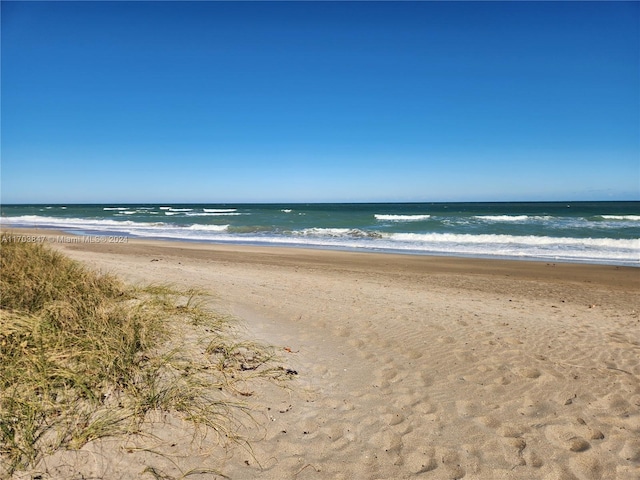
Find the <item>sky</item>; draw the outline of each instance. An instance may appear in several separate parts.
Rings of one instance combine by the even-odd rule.
[[[25,2],[1,1],[1,134],[0,195],[1,203],[286,202],[626,200],[640,200],[640,2]]]

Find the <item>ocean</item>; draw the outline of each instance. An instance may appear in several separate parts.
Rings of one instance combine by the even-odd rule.
[[[100,235],[124,235],[130,237],[221,243],[290,246],[361,251],[472,257],[505,258],[640,266],[640,202],[532,202],[528,203],[398,203],[264,204],[170,204],[50,205],[2,205],[0,221],[3,228],[20,227],[51,228],[77,234]]]

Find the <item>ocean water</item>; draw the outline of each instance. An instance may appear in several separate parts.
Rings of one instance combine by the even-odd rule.
[[[96,235],[125,235],[131,237],[261,245],[300,246],[320,248],[456,256],[508,258],[640,266],[640,202],[554,202],[550,203],[401,203],[332,204],[165,204],[59,205],[2,205],[0,221],[3,227],[32,227],[57,229],[73,233]]]

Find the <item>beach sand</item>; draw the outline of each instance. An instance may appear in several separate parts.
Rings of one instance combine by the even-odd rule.
[[[218,446],[215,436],[195,437],[177,418],[160,419],[154,427],[155,437],[99,440],[76,452],[62,452],[45,458],[39,467],[45,478],[153,478],[147,465],[176,479],[195,468],[213,468],[234,479],[640,479],[640,268],[455,258],[133,240],[123,243],[69,243],[56,240],[57,233],[38,229],[37,235],[52,235],[51,245],[93,268],[114,273],[133,284],[166,283],[206,290],[212,308],[236,316],[243,336],[277,346],[287,367],[299,372],[285,387],[267,383],[254,385],[255,395],[244,399],[255,413],[241,433],[250,439],[251,449],[238,445]],[[192,474],[189,478],[222,478],[214,473]]]

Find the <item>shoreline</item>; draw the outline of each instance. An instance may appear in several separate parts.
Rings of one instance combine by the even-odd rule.
[[[637,478],[640,471],[640,279],[638,268],[584,264],[459,258],[129,239],[126,243],[49,243],[56,249],[97,270],[112,273],[133,284],[169,284],[206,291],[212,309],[235,316],[244,337],[274,345],[297,375],[286,390],[270,386],[255,387],[247,401],[260,427],[246,430],[252,454],[241,448],[222,449],[213,440],[183,441],[178,452],[165,445],[155,446],[167,459],[153,458],[166,472],[208,466],[234,478],[278,479],[285,478],[499,478],[520,479],[573,478]],[[134,449],[122,458],[123,444],[115,441],[91,445],[47,464],[53,479],[58,465],[76,463],[85,476],[136,478],[144,458]],[[57,235],[50,230],[20,230],[26,235]],[[151,448],[142,442],[140,450]]]
[[[137,243],[164,244],[170,245],[174,244],[195,245],[226,250],[261,249],[279,251],[288,249],[312,252],[333,252],[351,254],[378,255],[385,255],[403,257],[424,257],[433,259],[437,262],[445,260],[469,262],[509,262],[540,263],[558,265],[579,265],[639,269],[640,265],[631,264],[627,262],[585,261],[576,260],[534,257],[515,257],[495,255],[468,255],[462,254],[448,255],[418,251],[386,250],[382,249],[376,250],[372,249],[290,244],[278,244],[253,242],[217,241],[196,240],[166,237],[139,237],[116,233],[104,233],[76,232],[55,228],[30,227],[26,228],[5,227],[0,225],[0,232],[5,232],[36,237],[29,241],[43,241],[47,243],[80,244],[100,244],[104,243],[115,244]]]

